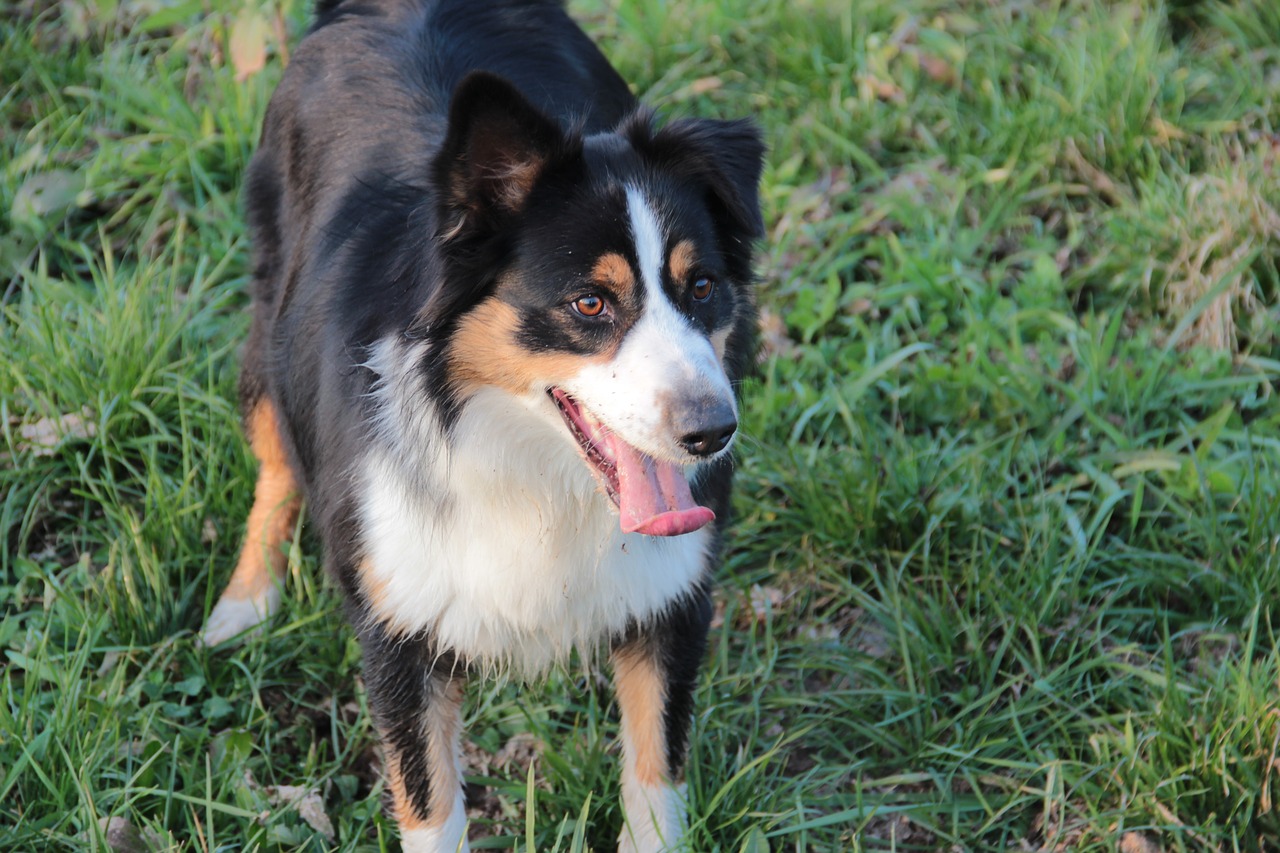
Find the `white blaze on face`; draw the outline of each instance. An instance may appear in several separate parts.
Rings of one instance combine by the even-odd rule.
[[[736,409],[730,384],[708,336],[697,329],[672,303],[662,285],[665,241],[659,217],[638,188],[628,187],[626,193],[632,233],[645,296],[640,319],[629,329],[615,357],[607,363],[589,365],[564,387],[614,433],[641,451],[659,459],[681,462],[693,461],[677,442],[679,437],[669,420],[668,406],[675,401],[714,398]]]

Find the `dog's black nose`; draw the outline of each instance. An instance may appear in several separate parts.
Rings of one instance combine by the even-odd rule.
[[[713,427],[703,431],[686,434],[680,438],[679,442],[684,449],[693,455],[701,457],[709,456],[725,448],[728,444],[736,430],[737,424],[736,421]]]
[[[699,407],[698,416],[689,418],[687,422],[681,425],[685,428],[678,439],[678,443],[690,454],[700,457],[710,456],[724,449],[729,443],[737,428],[736,417],[731,407],[721,402],[707,406]]]

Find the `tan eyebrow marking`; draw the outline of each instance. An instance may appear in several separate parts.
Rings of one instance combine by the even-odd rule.
[[[678,283],[684,283],[693,271],[696,261],[696,255],[693,242],[689,240],[682,240],[673,247],[668,260],[668,267],[672,280]]]
[[[592,276],[598,282],[608,285],[614,290],[616,297],[624,301],[629,299],[636,286],[635,278],[630,264],[621,254],[614,252],[609,252],[600,256],[592,269]]]

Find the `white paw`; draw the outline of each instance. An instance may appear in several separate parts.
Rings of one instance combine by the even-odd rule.
[[[681,849],[687,820],[687,797],[685,787],[629,785],[624,779],[624,825],[618,844],[619,853],[659,853]]]
[[[436,827],[404,830],[400,833],[403,853],[469,853],[470,849],[466,835],[467,823],[463,798],[460,791],[454,800],[450,813],[443,824]]]
[[[219,600],[211,612],[198,638],[199,642],[206,647],[216,646],[253,629],[260,628],[265,621],[279,609],[282,594],[276,585],[272,585],[265,594],[255,599],[229,599],[225,596]]]

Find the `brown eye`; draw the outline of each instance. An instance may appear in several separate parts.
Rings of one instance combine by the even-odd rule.
[[[600,315],[604,312],[606,304],[604,299],[600,296],[596,294],[587,294],[576,299],[572,304],[572,306],[576,312],[585,317],[596,317]]]
[[[693,299],[698,302],[704,302],[708,301],[714,292],[715,284],[710,278],[702,277],[695,281],[691,290]]]

